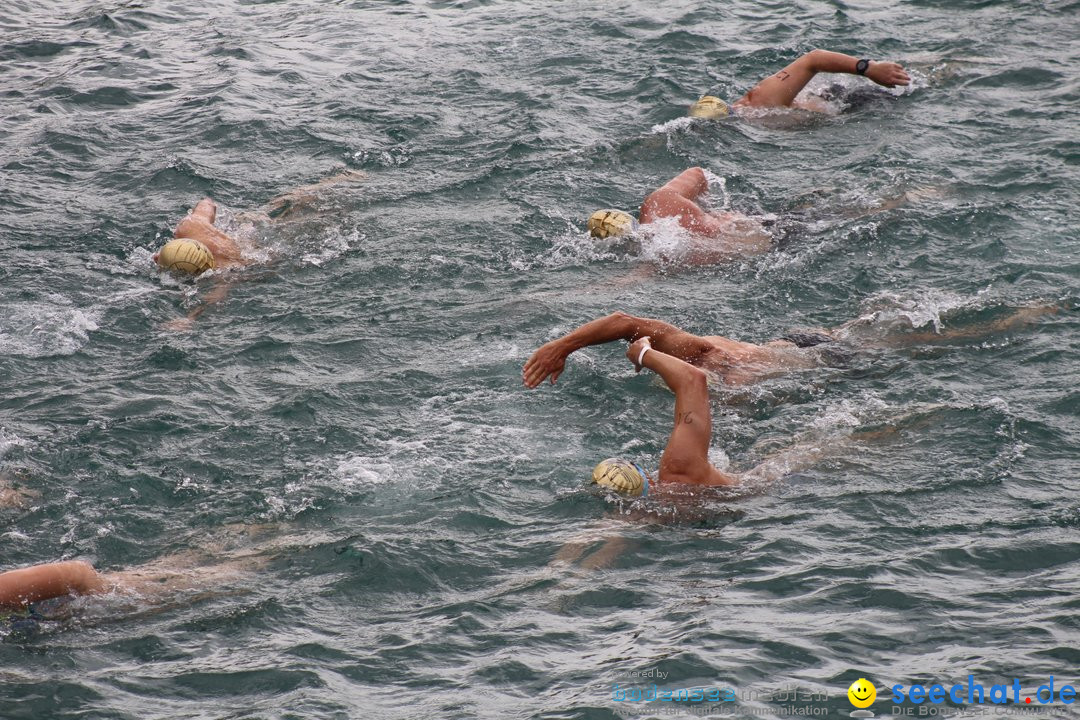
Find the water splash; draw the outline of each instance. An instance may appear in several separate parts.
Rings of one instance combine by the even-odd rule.
[[[36,358],[72,355],[84,347],[89,340],[91,333],[99,329],[100,309],[75,307],[71,302],[62,296],[50,294],[38,302],[18,302],[8,306],[4,314],[0,314],[0,354]]]
[[[849,324],[850,328],[871,326],[879,328],[892,328],[899,327],[916,329],[929,326],[936,332],[941,332],[945,324],[944,316],[948,313],[964,308],[977,307],[976,299],[946,291],[934,289],[905,294],[889,291],[880,292],[865,300],[860,315]]]

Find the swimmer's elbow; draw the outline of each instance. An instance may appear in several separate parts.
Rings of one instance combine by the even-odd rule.
[[[682,360],[676,367],[669,368],[664,374],[664,379],[677,396],[708,397],[708,375],[702,370]]]
[[[697,367],[684,363],[682,370],[683,377],[680,383],[680,388],[697,393],[708,394],[708,376],[703,370]]]
[[[621,310],[617,310],[607,316],[607,320],[612,323],[623,337],[627,337],[636,331],[637,318]]]
[[[827,58],[831,52],[821,48],[816,48],[803,55],[800,59],[809,69],[815,72],[820,72],[825,70],[824,66]]]
[[[100,575],[88,562],[76,560],[58,564],[58,566],[64,574],[68,591],[78,594],[89,594],[101,591],[103,583]]]

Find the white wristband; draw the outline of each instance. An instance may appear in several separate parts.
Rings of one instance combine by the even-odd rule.
[[[637,361],[637,364],[640,368],[642,365],[642,361],[646,352],[652,349],[649,345],[644,346],[639,354]]]

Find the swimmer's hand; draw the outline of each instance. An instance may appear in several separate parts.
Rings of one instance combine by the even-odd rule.
[[[647,350],[651,350],[652,348],[650,336],[642,336],[628,347],[626,354],[627,357],[635,367],[635,371],[639,373],[643,369],[642,361]]]
[[[889,62],[883,62],[873,61],[865,72],[865,76],[880,85],[891,88],[899,85],[906,86],[910,84],[910,77],[900,64]]]
[[[523,370],[523,383],[530,389],[536,388],[549,376],[552,385],[563,371],[565,366],[565,360],[569,353],[564,348],[560,340],[555,340],[545,344],[535,351],[525,364]]]

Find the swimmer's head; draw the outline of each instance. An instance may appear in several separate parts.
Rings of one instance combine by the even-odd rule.
[[[714,96],[705,95],[690,106],[689,112],[689,116],[694,118],[715,119],[720,119],[725,117],[730,113],[727,104],[722,100]]]
[[[616,458],[610,458],[600,462],[593,470],[592,483],[632,496],[643,496],[648,494],[648,476],[641,467],[632,462]]]
[[[162,247],[160,251],[154,255],[154,260],[161,268],[171,271],[196,275],[215,267],[214,257],[207,247],[202,243],[196,240],[188,238],[178,238],[172,240]]]
[[[605,209],[594,212],[589,218],[587,224],[588,230],[591,236],[602,239],[632,234],[638,227],[638,221],[629,214],[623,211],[612,209]]]

